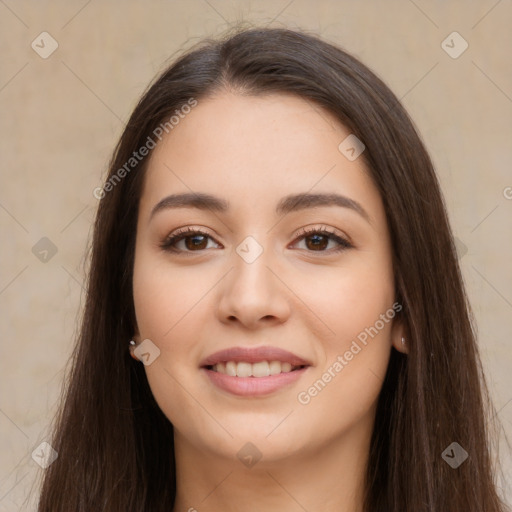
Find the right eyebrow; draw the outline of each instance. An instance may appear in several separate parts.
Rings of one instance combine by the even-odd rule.
[[[203,210],[210,210],[222,213],[226,212],[229,208],[229,203],[225,200],[209,194],[201,193],[185,193],[170,195],[159,201],[153,208],[150,215],[150,219],[158,212],[166,209],[179,208],[195,208]]]

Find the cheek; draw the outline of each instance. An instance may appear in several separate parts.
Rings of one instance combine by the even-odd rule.
[[[393,274],[389,264],[365,265],[350,267],[350,272],[337,272],[330,281],[328,290],[324,295],[318,294],[318,304],[323,312],[322,319],[335,332],[324,339],[322,360],[309,380],[299,392],[296,398],[301,416],[305,422],[307,417],[321,417],[324,421],[317,427],[326,437],[347,429],[372,412],[381,389],[389,361],[391,346],[391,331],[396,312],[393,307],[394,297]]]
[[[133,284],[134,303],[137,323],[141,336],[165,343],[166,339],[172,336],[176,325],[190,324],[191,316],[199,314],[195,306],[208,290],[207,285],[199,279],[195,279],[192,271],[185,269],[174,269],[166,262],[159,261],[155,258],[144,258],[143,254],[136,262],[134,269]]]
[[[361,255],[354,253],[353,257],[347,259],[346,264],[337,268],[327,268],[304,272],[302,277],[294,281],[294,291],[303,301],[310,311],[305,315],[301,313],[301,321],[311,318],[310,330],[314,322],[322,330],[316,333],[326,344],[325,350],[329,352],[341,350],[368,327],[374,325],[387,310],[392,307],[395,295],[392,265],[382,252]],[[390,321],[384,328],[378,323],[384,334],[389,335]]]
[[[191,375],[195,376],[195,362],[200,359],[196,340],[205,338],[201,333],[204,315],[211,314],[212,305],[205,296],[211,286],[204,280],[193,280],[190,269],[182,272],[171,270],[168,265],[153,261],[146,263],[142,258],[135,265],[133,283],[134,300],[137,322],[141,340],[148,338],[160,349],[160,355],[151,365],[145,366],[146,375],[153,395],[160,408],[178,430],[189,428],[191,423],[197,425],[199,429],[213,428],[192,398]],[[185,416],[182,411],[187,411]]]
[[[333,403],[343,404],[348,417],[354,418],[370,408],[379,393],[390,357],[392,324],[397,312],[393,307],[395,292],[391,261],[385,257],[385,253],[357,255],[350,265],[330,273],[329,279],[321,279],[322,286],[310,287],[306,281],[299,294],[308,298],[308,305],[321,318],[323,326],[322,350],[319,356],[318,367],[307,384],[310,388],[305,387],[303,399],[297,401],[302,405],[311,404],[306,408],[311,412],[319,406],[319,411]]]

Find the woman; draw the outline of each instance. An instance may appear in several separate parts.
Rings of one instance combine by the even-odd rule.
[[[95,226],[86,306],[70,379],[52,443],[59,456],[46,470],[38,511],[69,511],[294,510],[496,512],[505,510],[493,482],[487,414],[488,397],[450,227],[433,166],[407,114],[391,91],[357,59],[312,35],[284,29],[250,29],[216,41],[206,40],[173,63],[151,86],[136,107],[117,146],[105,185],[94,193],[100,200]]]

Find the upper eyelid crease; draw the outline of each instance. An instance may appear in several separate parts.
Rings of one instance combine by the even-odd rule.
[[[318,194],[303,193],[288,195],[281,199],[277,205],[275,210],[277,215],[285,215],[291,212],[311,208],[325,206],[337,206],[347,208],[356,212],[372,226],[372,219],[363,207],[356,201],[345,196],[333,193],[329,194]],[[164,210],[174,208],[196,208],[202,210],[209,210],[215,212],[224,213],[228,211],[230,206],[228,201],[206,193],[184,193],[170,195],[159,201],[153,208],[150,215],[149,220],[157,213]]]

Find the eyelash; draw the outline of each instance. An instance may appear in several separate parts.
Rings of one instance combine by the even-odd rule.
[[[345,238],[341,237],[334,232],[324,227],[319,228],[305,228],[301,230],[296,239],[297,242],[315,234],[324,235],[328,237],[329,241],[333,240],[339,244],[338,248],[327,250],[314,251],[312,250],[307,252],[316,252],[332,254],[333,253],[338,253],[353,247]],[[203,235],[215,241],[208,233],[200,230],[188,227],[180,230],[170,235],[160,244],[160,248],[166,251],[174,253],[190,254],[196,252],[201,252],[206,249],[196,251],[175,249],[174,245],[180,241],[195,235]]]

